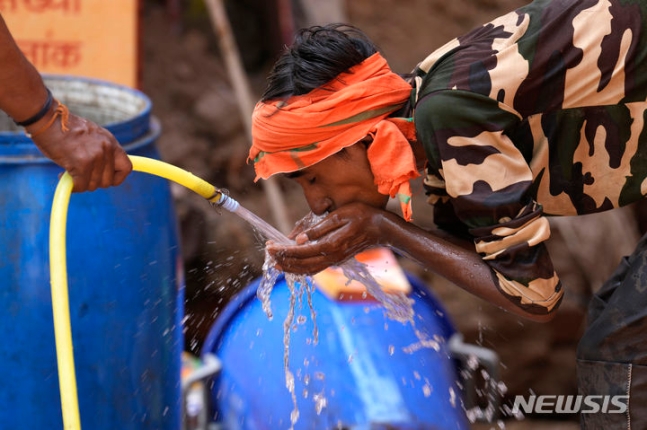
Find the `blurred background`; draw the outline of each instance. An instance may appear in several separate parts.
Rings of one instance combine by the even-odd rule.
[[[123,79],[144,92],[152,100],[152,113],[163,127],[157,143],[163,160],[187,170],[221,188],[227,188],[234,199],[284,232],[309,211],[297,186],[281,179],[269,186],[253,182],[253,167],[245,162],[249,146],[247,113],[263,91],[266,75],[284,45],[289,44],[296,28],[332,22],[346,22],[362,28],[377,44],[395,72],[406,73],[436,48],[478,25],[527,3],[520,0],[225,0],[225,30],[230,29],[232,45],[209,5],[215,2],[199,0],[139,0],[135,27],[138,43],[134,71]],[[556,318],[549,324],[533,323],[508,314],[468,294],[443,279],[406,260],[400,260],[404,269],[420,277],[443,304],[466,341],[494,350],[500,357],[505,400],[509,402],[515,395],[576,394],[575,349],[585,323],[586,305],[591,295],[611,273],[623,255],[630,253],[645,227],[639,222],[643,208],[635,206],[609,214],[551,220],[553,235],[548,245],[567,292]],[[171,183],[179,221],[186,280],[185,326],[185,350],[199,355],[206,335],[222,309],[233,296],[261,274],[264,252],[259,235],[238,217],[216,211],[193,192]],[[496,428],[577,429],[577,416],[555,417],[539,416],[499,423]],[[417,224],[433,225],[423,196],[413,199]],[[125,52],[125,47],[108,45],[117,36],[113,33],[102,46],[105,52]],[[11,13],[7,2],[0,9]],[[491,424],[475,428],[494,428]]]
[[[284,221],[273,216],[271,199],[261,185],[253,183],[253,168],[245,163],[248,146],[244,119],[240,117],[237,97],[226,64],[227,60],[204,1],[147,0],[142,15],[142,89],[153,100],[153,112],[161,121],[164,128],[158,143],[164,160],[187,169],[228,191],[243,205],[277,227]],[[620,212],[569,219],[552,220],[553,236],[549,244],[554,261],[566,287],[565,300],[554,321],[548,324],[538,324],[512,316],[474,297],[406,260],[400,260],[405,269],[421,277],[445,305],[452,319],[467,341],[492,349],[500,355],[506,400],[518,394],[576,394],[575,349],[585,321],[586,305],[591,295],[613,270],[622,256],[631,252],[642,230],[637,220],[640,208],[632,207]],[[377,44],[395,72],[406,73],[433,50],[474,27],[526,3],[520,0],[304,0],[288,2],[280,0],[233,0],[224,2],[246,76],[256,100],[264,89],[265,77],[282,45],[290,43],[293,31],[299,27],[338,21],[348,22],[363,29]],[[186,349],[199,351],[207,331],[230,297],[260,274],[263,259],[262,244],[248,226],[236,217],[217,213],[186,190],[174,188],[180,219],[187,278]],[[285,216],[290,225],[309,211],[298,188],[286,181],[278,184],[287,209]],[[577,417],[528,417],[522,422],[506,422],[507,428],[577,428]],[[417,223],[433,223],[425,214],[424,196],[414,201]]]

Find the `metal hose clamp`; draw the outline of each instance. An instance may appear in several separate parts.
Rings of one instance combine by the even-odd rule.
[[[225,203],[229,197],[229,193],[228,189],[216,189],[213,195],[207,198],[209,202],[216,210],[219,215],[222,214],[222,207]],[[219,196],[221,197],[217,201],[213,201]]]

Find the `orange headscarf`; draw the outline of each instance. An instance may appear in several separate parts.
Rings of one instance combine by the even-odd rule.
[[[368,149],[367,154],[379,193],[399,198],[405,219],[411,220],[411,192],[409,180],[419,176],[409,140],[415,140],[415,128],[411,118],[387,118],[390,114],[403,106],[409,99],[412,87],[398,75],[392,72],[384,58],[376,53],[329,83],[304,95],[294,96],[286,100],[275,100],[257,103],[252,116],[252,146],[249,153],[249,160],[253,161],[257,176],[255,180],[266,179],[275,174],[293,172],[313,165],[370,135],[374,139]]]

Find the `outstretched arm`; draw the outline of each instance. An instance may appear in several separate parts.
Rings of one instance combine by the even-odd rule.
[[[21,52],[6,25],[5,21],[0,14],[0,108],[18,123],[28,122],[25,128],[28,133],[34,133],[32,139],[43,154],[69,172],[73,179],[75,192],[94,190],[100,187],[107,187],[120,184],[132,170],[132,165],[124,150],[109,131],[91,121],[70,113],[66,120],[55,112],[57,105],[55,101],[48,105],[48,91],[39,73]],[[53,124],[47,126],[53,120]]]

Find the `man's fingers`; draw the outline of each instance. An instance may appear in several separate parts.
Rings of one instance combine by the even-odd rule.
[[[285,272],[310,275],[315,274],[337,263],[335,260],[325,255],[318,255],[307,258],[300,258],[296,259],[292,258],[285,258],[278,263],[280,268]]]
[[[112,186],[121,184],[132,170],[132,163],[123,148],[111,146],[110,148],[99,154],[95,154],[91,161],[76,164],[84,166],[84,171],[76,170],[70,173],[74,180],[74,192],[93,191],[99,188],[106,188]]]
[[[312,244],[298,245],[282,245],[268,244],[266,247],[267,251],[278,260],[295,262],[296,261],[303,261],[306,266],[309,260],[316,259],[320,259],[330,254],[321,244],[311,243]],[[330,258],[326,258],[328,261]]]
[[[314,241],[340,228],[342,225],[339,218],[335,214],[331,214],[323,220],[317,224],[311,227],[304,230],[301,234],[306,235],[308,240]]]
[[[103,155],[95,157],[91,163],[90,182],[89,180],[88,189],[89,191],[93,191],[102,186],[102,181],[104,174],[104,166],[106,165],[106,161]]]
[[[90,184],[92,177],[92,167],[86,164],[84,170],[74,169],[69,169],[68,172],[73,180],[73,192],[82,192],[86,191],[90,188]]]
[[[114,174],[113,178],[112,185],[118,185],[122,183],[125,179],[131,172],[133,168],[132,163],[130,159],[125,152],[120,146],[115,149],[114,164]]]

